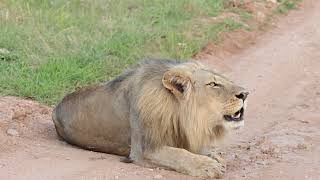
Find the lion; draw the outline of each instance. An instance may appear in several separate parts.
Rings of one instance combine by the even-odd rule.
[[[127,157],[124,161],[150,167],[162,167],[193,176],[208,177],[221,177],[225,171],[224,160],[215,154],[208,153],[214,142],[222,138],[229,129],[236,129],[244,125],[244,113],[247,95],[247,91],[198,61],[188,61],[184,62],[173,60],[160,60],[152,59],[140,63],[116,78],[104,84],[80,90],[65,96],[61,102],[56,106],[53,112],[53,120],[58,135],[69,143],[90,150],[108,153]]]

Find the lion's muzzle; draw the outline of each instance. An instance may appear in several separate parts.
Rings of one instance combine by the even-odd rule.
[[[228,126],[229,126],[233,129],[237,129],[242,126],[244,125],[244,113],[246,106],[246,99],[249,93],[247,92],[242,92],[235,95],[235,97],[228,103],[227,103],[225,107],[226,113],[223,117],[227,122]]]

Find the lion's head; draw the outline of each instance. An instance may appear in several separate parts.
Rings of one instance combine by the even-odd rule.
[[[146,136],[147,142],[157,145],[162,144],[184,148],[196,152],[214,140],[222,136],[226,129],[236,129],[244,125],[244,114],[248,92],[243,88],[234,84],[226,78],[198,62],[194,61],[172,65],[165,71],[161,78],[162,83],[157,86],[144,86],[139,102],[141,116],[147,133]],[[155,79],[152,83],[157,83]]]

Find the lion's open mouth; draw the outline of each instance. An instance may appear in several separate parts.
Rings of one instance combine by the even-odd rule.
[[[232,115],[224,115],[225,120],[230,121],[239,121],[243,120],[244,109],[243,107],[238,111],[236,112]]]

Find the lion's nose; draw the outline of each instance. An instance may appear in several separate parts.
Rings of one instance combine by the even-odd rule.
[[[244,101],[246,99],[249,94],[249,92],[242,92],[238,94],[237,93],[236,97],[243,100]]]

